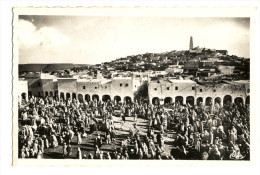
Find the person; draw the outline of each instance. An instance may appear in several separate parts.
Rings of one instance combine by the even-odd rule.
[[[102,153],[102,135],[105,135],[105,141],[114,150],[116,147],[112,142],[117,144],[122,137],[122,145],[110,155],[110,159],[170,159],[171,155],[175,159],[194,159],[236,160],[236,154],[241,159],[250,160],[250,122],[249,107],[241,105],[232,105],[217,107],[213,109],[214,116],[204,105],[191,106],[191,105],[184,106],[180,102],[164,105],[154,105],[142,102],[138,103],[127,102],[119,104],[120,116],[122,120],[121,128],[123,129],[124,124],[130,124],[125,120],[125,116],[131,116],[137,114],[144,120],[150,120],[150,123],[144,122],[149,126],[147,130],[140,124],[140,132],[136,124],[129,128],[127,136],[121,134],[122,132],[114,130],[114,120],[118,120],[115,116],[115,110],[110,108],[115,107],[112,101],[105,102],[97,101],[90,101],[86,104],[81,104],[78,99],[55,99],[51,100],[47,97],[32,97],[18,108],[21,112],[19,116],[18,146],[19,158],[44,158],[46,153],[50,153],[49,149],[60,150],[62,155],[67,153],[69,158],[76,154],[77,159],[83,156],[71,143],[76,133],[77,139],[76,143],[80,144],[84,141],[89,142],[94,135],[98,132],[98,136],[94,138],[94,147],[90,151],[95,150],[95,156],[89,154],[89,158],[94,157],[99,159],[109,157],[106,153]],[[169,144],[165,141],[168,137],[176,137],[171,146],[175,147],[169,153],[167,148]],[[99,127],[102,120],[106,125]],[[89,138],[85,132],[90,129]],[[159,132],[155,139],[155,133],[159,128]],[[166,112],[166,108],[171,109],[170,113]],[[135,121],[139,121],[138,116]],[[202,153],[207,153],[203,157]],[[86,138],[83,141],[81,137]]]
[[[50,138],[51,142],[51,147],[54,148],[58,146],[58,141],[56,136],[53,132],[51,135],[51,140]]]
[[[70,142],[67,147],[67,155],[69,158],[72,154],[72,148],[70,144]]]
[[[102,145],[102,139],[99,133],[98,136],[95,138],[94,143],[94,148],[98,147],[99,149]]]
[[[42,151],[40,149],[37,154],[37,159],[42,159]]]
[[[26,159],[25,149],[24,147],[21,151],[20,158],[24,159],[25,157]]]
[[[81,133],[79,132],[77,132],[77,143],[79,146],[82,142]]]
[[[78,147],[77,150],[76,158],[78,159],[82,159],[82,153],[80,147]]]
[[[63,151],[62,156],[65,157],[66,157],[68,153],[67,150],[67,146],[65,141],[63,144]]]
[[[231,142],[236,143],[237,137],[237,131],[235,127],[233,125],[231,129],[229,132],[229,141],[233,141]]]

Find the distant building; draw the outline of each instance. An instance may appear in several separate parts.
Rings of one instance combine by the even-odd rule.
[[[236,66],[226,66],[220,65],[219,67],[218,65],[218,70],[219,70],[221,74],[233,74],[235,67]]]
[[[213,104],[217,103],[221,105],[229,103],[235,103],[250,104],[250,92],[249,81],[245,80],[235,81],[230,81],[222,83],[217,84],[211,83],[199,84],[193,81],[189,80],[166,80],[165,79],[161,80],[149,81],[148,91],[150,103],[155,104],[161,104],[178,102],[182,104],[198,105],[201,104],[206,106],[210,106]]]
[[[193,39],[191,35],[190,40],[189,49],[190,51],[193,50]]]
[[[169,66],[166,70],[165,68],[166,73],[183,73],[183,70],[181,66],[179,65],[169,65]]]
[[[18,93],[18,103],[21,104],[22,100],[26,100],[27,102],[28,98],[28,82],[25,80],[19,80],[18,83],[18,89],[17,87]]]
[[[216,53],[223,55],[228,55],[228,51],[226,50],[216,50]]]
[[[215,57],[211,57],[207,59],[208,61],[213,62],[218,62],[219,60],[219,58]]]
[[[199,61],[187,61],[189,62],[185,62],[184,65],[184,70],[195,70],[199,69]]]

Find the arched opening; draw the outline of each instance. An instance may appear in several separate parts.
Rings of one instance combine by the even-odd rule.
[[[29,97],[32,97],[32,92],[30,90],[28,93]]]
[[[78,94],[78,99],[80,103],[84,103],[83,95],[82,94]]]
[[[62,91],[60,94],[60,99],[64,100],[64,93]]]
[[[244,103],[249,104],[250,104],[250,96],[247,96],[246,98],[246,102]]]
[[[72,99],[76,99],[77,98],[76,93],[72,93]]]
[[[117,104],[121,101],[121,97],[119,96],[115,96],[114,99],[115,103]]]
[[[216,97],[214,101],[214,104],[219,103],[217,104],[221,105],[221,98],[220,97]]]
[[[171,104],[172,102],[172,98],[170,97],[166,97],[164,100],[164,104]]]
[[[102,101],[105,102],[109,101],[107,100],[111,101],[111,99],[109,95],[103,95],[102,97]]]
[[[90,100],[90,95],[86,94],[85,97],[85,101],[89,102],[91,99]]]
[[[207,97],[205,103],[206,106],[211,106],[212,104],[212,98],[211,97]]]
[[[50,91],[50,96],[53,97],[53,93],[54,92]]]
[[[188,104],[192,106],[194,105],[194,97],[192,96],[188,96],[186,99],[186,104]]]
[[[200,104],[203,103],[203,98],[202,97],[198,97],[196,101],[197,106],[198,106],[202,105]]]
[[[183,97],[181,96],[176,96],[175,98],[175,102],[177,103],[181,103],[179,104],[183,105]]]
[[[124,96],[124,101],[127,103],[131,103],[132,101],[131,102],[131,97],[127,96],[125,98]]]
[[[49,96],[48,95],[48,91],[45,91],[45,97]]]
[[[155,105],[159,105],[160,103],[160,101],[158,97],[154,97],[152,100],[152,104]]]
[[[243,106],[243,98],[241,97],[236,97],[234,101],[235,104],[238,105],[242,104]]]
[[[226,105],[233,103],[232,102],[232,97],[230,95],[226,95],[225,97],[224,95],[223,104]]]
[[[58,90],[55,90],[54,92],[56,99],[58,96]]]
[[[70,93],[66,93],[66,99],[67,101],[70,97],[71,96]]]
[[[21,96],[22,96],[22,100],[26,100],[26,93],[22,93]]]
[[[95,101],[99,101],[99,96],[97,94],[93,94],[95,95],[92,95],[92,100]]]

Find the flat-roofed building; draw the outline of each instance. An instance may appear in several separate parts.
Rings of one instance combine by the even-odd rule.
[[[18,103],[21,104],[22,100],[23,100],[27,101],[28,99],[28,82],[25,80],[19,80],[18,83],[18,89],[17,87],[18,93]]]
[[[150,103],[155,104],[161,104],[179,102],[182,104],[187,104],[194,105],[202,103],[203,105],[210,106],[213,104],[217,103],[221,105],[229,103],[234,103],[238,104],[240,103],[245,104],[250,104],[250,92],[249,81],[245,80],[235,81],[229,81],[216,84],[211,82],[207,83],[197,83],[193,81],[189,80],[176,80],[162,79],[158,80],[150,81],[148,87],[148,92]]]

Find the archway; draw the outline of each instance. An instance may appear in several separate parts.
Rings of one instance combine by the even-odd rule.
[[[203,98],[202,97],[198,97],[196,101],[197,106],[200,106],[201,103],[203,103]]]
[[[67,101],[70,97],[71,96],[70,93],[66,93],[66,99]]]
[[[166,97],[164,100],[164,104],[171,104],[172,102],[172,98],[170,97]]]
[[[194,97],[192,96],[188,96],[186,99],[186,104],[188,104],[192,106],[194,105]]]
[[[28,93],[29,97],[32,97],[32,92],[30,90]]]
[[[21,96],[22,96],[22,100],[26,100],[26,93],[22,93]]]
[[[48,95],[48,91],[45,91],[45,97],[49,96]]]
[[[249,104],[250,104],[250,96],[247,96],[246,98],[246,102],[244,103]]]
[[[76,93],[72,93],[72,99],[76,99],[77,98]]]
[[[50,91],[50,96],[53,97],[53,93],[54,92]]]
[[[223,104],[225,105],[233,103],[232,102],[232,97],[230,95],[226,95],[225,97],[224,95]]]
[[[89,94],[85,94],[85,101],[89,102],[91,99],[90,100],[90,95]]]
[[[56,99],[58,96],[58,90],[55,90],[54,92]]]
[[[154,97],[152,100],[152,104],[155,105],[159,105],[160,103],[160,101],[158,97]]]
[[[221,98],[220,97],[216,97],[214,101],[214,104],[219,103],[217,104],[221,105]]]
[[[80,103],[84,103],[83,95],[82,94],[78,94],[78,99]]]
[[[115,103],[117,104],[121,101],[121,97],[119,96],[115,96],[114,99]]]
[[[99,101],[99,96],[97,94],[93,94],[95,95],[92,95],[92,100],[95,101]]]
[[[206,106],[211,106],[212,104],[212,98],[211,97],[207,97],[205,103]]]
[[[175,99],[176,104],[178,101],[182,106],[183,104],[183,97],[181,96],[176,96]]]
[[[62,91],[60,94],[60,99],[64,100],[64,93]]]
[[[131,97],[127,96],[125,98],[124,96],[124,101],[127,103],[131,103],[132,101],[131,102]]]
[[[241,97],[237,97],[234,99],[234,103],[237,105],[243,104],[243,98]]]
[[[109,101],[107,100],[111,101],[111,99],[109,95],[103,95],[102,97],[102,101],[105,102]]]

